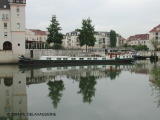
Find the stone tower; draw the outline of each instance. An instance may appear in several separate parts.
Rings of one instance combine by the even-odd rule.
[[[26,0],[9,0],[10,10],[10,15],[11,27],[10,25],[11,31],[11,37],[13,45],[12,48],[13,46],[13,53],[18,54],[24,54],[25,52],[25,12]]]
[[[0,56],[4,56],[6,57],[0,58],[0,63],[14,63],[18,61],[18,56],[26,54],[25,53],[25,12],[26,0],[0,0],[0,18],[3,18],[1,19],[0,20]]]

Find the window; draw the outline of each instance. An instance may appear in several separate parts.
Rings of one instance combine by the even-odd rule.
[[[92,58],[87,58],[87,60],[92,60]]]
[[[71,60],[76,60],[76,58],[71,58]]]
[[[20,12],[19,6],[18,8],[17,6],[16,12]]]
[[[84,58],[79,58],[79,60],[84,60]]]
[[[20,23],[17,23],[17,29],[20,29]]]
[[[97,58],[94,58],[94,60],[97,60]]]
[[[67,58],[63,58],[63,60],[69,60]]]
[[[7,23],[4,23],[4,27],[6,30],[7,26]]]
[[[2,20],[5,20],[5,14],[2,14]]]
[[[18,43],[18,46],[20,46],[20,43]]]
[[[7,37],[7,32],[4,32],[4,37]]]
[[[8,14],[6,14],[5,17],[6,20],[8,20]]]
[[[106,60],[106,58],[102,58],[102,60]]]
[[[51,58],[49,57],[47,57],[47,60],[51,60]]]
[[[61,60],[61,58],[57,58],[57,60]]]

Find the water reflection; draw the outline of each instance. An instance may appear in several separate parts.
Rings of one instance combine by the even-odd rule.
[[[155,96],[156,101],[158,105],[156,106],[160,107],[160,68],[159,64],[157,65],[156,63],[152,69],[151,68],[150,77],[150,82],[152,83],[151,86],[153,89],[152,88],[153,93]]]
[[[26,79],[25,81],[26,75],[20,72],[19,71],[18,67],[14,66],[1,66],[0,69],[0,103],[0,120],[27,120],[27,117],[23,116],[12,116],[8,113],[26,113],[27,111],[27,102],[26,85]]]
[[[53,103],[52,101],[54,108],[57,108],[58,104],[60,101],[63,94],[62,93],[64,89],[65,89],[64,84],[62,80],[58,80],[60,81],[50,81],[47,83],[49,87],[49,97],[52,99]]]
[[[83,98],[83,102],[91,103],[94,96],[95,96],[95,92],[96,90],[95,86],[97,82],[96,83],[96,78],[93,76],[89,76],[89,75],[85,77],[81,77],[80,79],[79,86],[80,91],[77,93],[82,94]]]
[[[103,80],[109,81],[113,80],[118,81],[121,76],[126,71],[132,73],[143,75],[148,75],[149,79],[155,98],[157,101],[158,106],[160,106],[160,65],[158,62],[156,65],[151,63],[147,61],[141,61],[133,65],[123,65],[118,66],[114,65],[86,66],[81,66],[59,67],[55,67],[35,69],[34,68],[30,69],[19,69],[18,66],[0,66],[0,103],[1,101],[0,108],[0,120],[2,119],[21,120],[27,120],[31,118],[23,116],[8,116],[8,113],[25,113],[29,112],[27,106],[27,90],[30,86],[43,84],[47,85],[47,96],[53,105],[53,108],[56,109],[61,105],[58,105],[62,102],[64,94],[68,86],[65,84],[66,80],[74,80],[73,84],[79,87],[73,92],[81,97],[81,102],[90,104],[94,101],[97,93],[97,85]],[[38,89],[43,90],[44,89]],[[69,94],[71,93],[66,93]]]

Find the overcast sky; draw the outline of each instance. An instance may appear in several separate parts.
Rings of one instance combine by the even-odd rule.
[[[96,30],[99,31],[109,31],[112,29],[116,30],[119,33],[126,38],[127,37],[131,35],[138,34],[148,33],[149,30],[159,24],[160,24],[160,0],[27,0],[27,10],[26,8],[27,19],[26,24],[27,22],[27,28],[41,29],[44,30],[48,27],[50,20],[52,15],[56,15],[59,22],[63,30],[61,31],[64,33],[72,31],[80,27],[81,27],[81,20],[90,17],[92,20]]]

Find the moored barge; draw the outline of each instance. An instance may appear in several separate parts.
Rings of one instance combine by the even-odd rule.
[[[88,56],[83,57],[79,57],[65,56],[42,56],[38,59],[35,59],[27,58],[23,56],[20,57],[19,64],[21,66],[56,66],[77,65],[90,65],[94,64],[98,65],[103,64],[103,65],[108,64],[132,64],[134,62],[134,58],[133,58],[132,54],[128,53],[117,52],[115,53],[111,52],[109,53],[108,53],[104,56],[94,56],[86,57]]]

